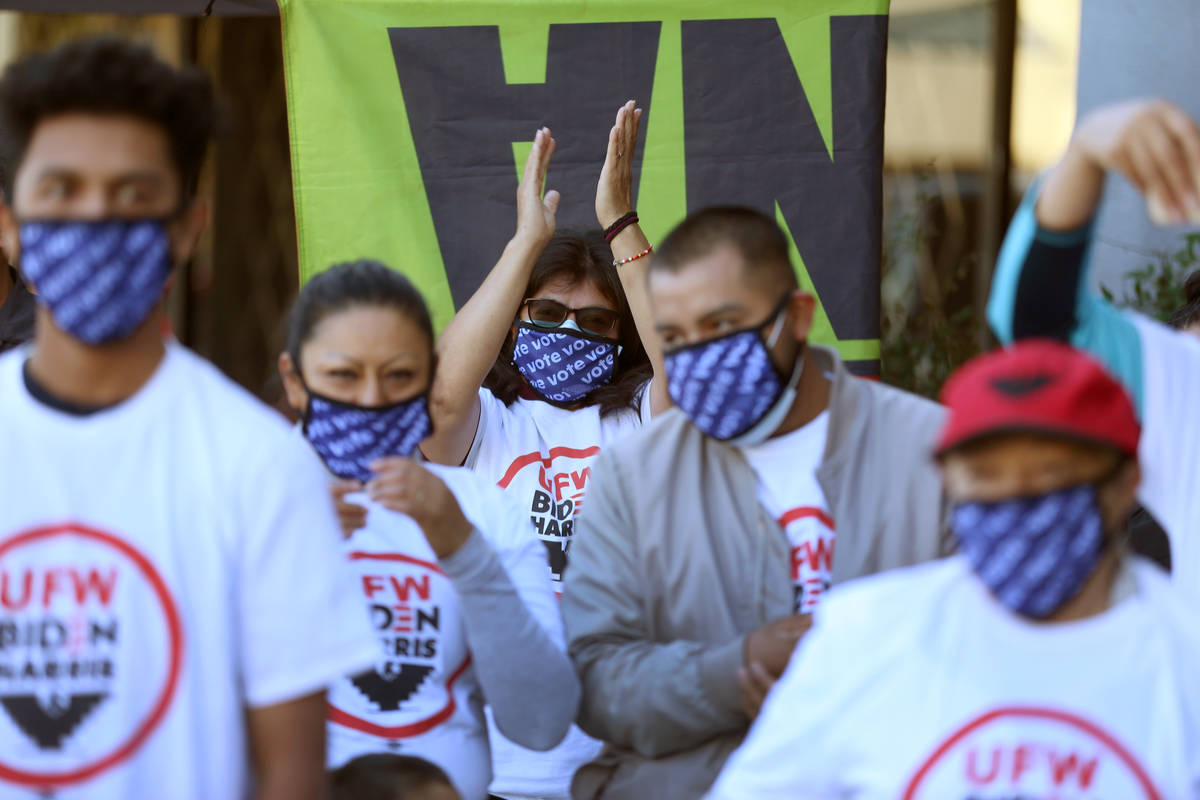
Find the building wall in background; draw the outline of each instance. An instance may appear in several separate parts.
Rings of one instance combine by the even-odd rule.
[[[1104,103],[1135,97],[1163,97],[1179,104],[1200,119],[1200,93],[1195,89],[1200,70],[1200,4],[1193,0],[1152,0],[1134,3],[1127,0],[1087,0],[1082,19],[1078,104],[1081,115]],[[1190,226],[1159,228],[1150,223],[1142,197],[1121,177],[1109,179],[1098,221],[1094,279],[1120,292],[1125,274],[1152,262],[1157,252],[1174,252],[1183,246],[1185,234],[1197,230]]]

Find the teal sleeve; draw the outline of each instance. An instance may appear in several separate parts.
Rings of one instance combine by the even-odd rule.
[[[1093,224],[1091,220],[1075,230],[1057,232],[1038,226],[1035,208],[1041,182],[1035,180],[1015,214],[998,257],[987,310],[988,321],[997,338],[1006,345],[1023,338],[1040,337],[1067,341],[1100,359],[1129,391],[1140,416],[1143,406],[1143,376],[1142,347],[1139,334],[1128,313],[1120,311],[1089,290],[1087,277],[1090,265]]]

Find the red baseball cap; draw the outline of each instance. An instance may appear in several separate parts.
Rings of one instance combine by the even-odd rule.
[[[1126,455],[1136,456],[1141,427],[1127,391],[1093,358],[1063,343],[1042,339],[1032,339],[974,358],[958,370],[944,386],[941,397],[949,412],[935,453],[939,457],[953,449],[988,435],[1008,433],[1034,433],[1113,447]]]

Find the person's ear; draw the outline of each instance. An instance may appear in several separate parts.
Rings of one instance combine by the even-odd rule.
[[[209,221],[210,209],[208,201],[200,197],[193,198],[184,211],[171,225],[174,235],[172,239],[173,256],[175,264],[182,264],[189,260],[195,252],[199,238]]]
[[[807,341],[811,330],[815,313],[816,299],[812,294],[801,290],[796,290],[792,295],[789,302],[789,317],[792,336],[796,341],[803,342]]]
[[[0,198],[0,244],[8,265],[16,265],[19,261],[19,225],[14,212],[6,200]]]
[[[278,362],[278,369],[283,385],[288,404],[298,415],[303,415],[307,407],[308,395],[298,372],[297,367],[289,353],[284,352],[279,355]]]

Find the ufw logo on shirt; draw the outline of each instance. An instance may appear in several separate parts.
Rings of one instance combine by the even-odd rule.
[[[1091,721],[1062,710],[1031,707],[999,708],[976,717],[948,736],[917,769],[902,795],[902,800],[961,798],[967,800],[1161,800],[1162,796],[1142,765],[1119,740]]]
[[[453,592],[449,579],[435,563],[403,554],[354,552],[349,555],[358,570],[361,588],[382,646],[381,658],[375,668],[346,679],[360,699],[354,701],[346,693],[335,692],[330,701],[330,719],[344,726],[393,740],[425,732],[453,714],[455,706],[451,688],[467,663],[466,656],[456,672],[447,674],[443,635],[461,637],[456,616],[452,627],[440,600]]]
[[[414,659],[432,662],[438,655],[438,635],[440,631],[441,609],[431,602],[430,574],[418,577],[390,575],[365,575],[361,577],[364,593],[370,602],[371,617],[384,645],[385,661],[375,670],[366,672],[352,679],[353,684],[384,711],[397,711],[435,668],[435,663],[420,663]]]
[[[777,522],[789,538],[795,614],[813,613],[831,586],[832,567],[836,538],[834,521],[825,510],[811,506],[801,506],[789,510],[780,516]]]
[[[581,510],[591,472],[590,462],[600,450],[599,445],[581,449],[562,447],[551,448],[546,456],[536,452],[524,455],[514,460],[498,484],[501,489],[506,489],[520,479],[519,487],[531,484],[530,518],[538,537],[546,547],[551,576],[554,581],[561,581],[567,564],[569,544],[574,532],[575,523]]]
[[[0,541],[0,712],[0,779],[37,787],[50,787],[82,781],[113,767],[130,757],[157,727],[170,704],[178,680],[182,651],[182,633],[178,612],[162,578],[148,558],[117,536],[74,523],[25,531]]]

